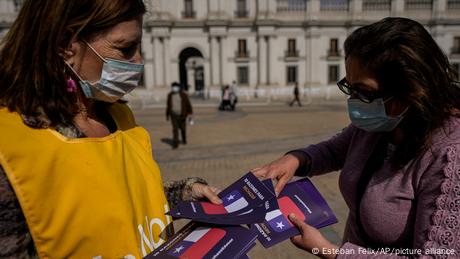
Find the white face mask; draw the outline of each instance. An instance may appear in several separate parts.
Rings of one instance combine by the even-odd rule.
[[[87,98],[89,98],[107,102],[115,102],[130,92],[139,85],[143,72],[144,64],[140,64],[112,59],[102,57],[92,46],[85,42],[92,51],[104,62],[100,79],[93,83],[83,80],[70,65],[68,65],[75,74],[79,77],[81,89]]]
[[[180,87],[178,86],[173,86],[171,89],[172,92],[177,93],[180,91]]]

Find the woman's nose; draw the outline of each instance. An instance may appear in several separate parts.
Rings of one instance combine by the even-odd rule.
[[[140,64],[141,63],[143,63],[143,59],[140,49],[138,49],[135,54],[133,58],[132,57],[132,62]]]

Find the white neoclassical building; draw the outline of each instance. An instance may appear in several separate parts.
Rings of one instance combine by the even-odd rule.
[[[136,91],[131,98],[140,98],[152,103],[164,99],[171,83],[176,81],[186,85],[190,94],[211,98],[220,98],[220,87],[236,80],[240,97],[249,99],[256,97],[273,99],[292,94],[292,85],[297,81],[306,96],[329,99],[338,94],[335,83],[345,75],[343,51],[343,42],[352,31],[361,26],[388,16],[400,16],[414,19],[424,24],[441,47],[449,57],[452,63],[459,67],[460,61],[460,0],[145,0],[149,10],[144,20],[144,30],[142,48],[145,65],[144,85]],[[3,34],[13,20],[22,1],[18,0],[0,0],[0,27]]]

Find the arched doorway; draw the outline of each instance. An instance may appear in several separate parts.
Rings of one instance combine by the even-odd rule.
[[[204,84],[205,86],[204,77],[204,61],[202,53],[197,49],[192,47],[188,47],[181,51],[179,55],[179,64],[180,82],[191,94],[199,96],[204,96]]]

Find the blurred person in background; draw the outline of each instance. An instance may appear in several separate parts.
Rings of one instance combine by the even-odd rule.
[[[232,111],[234,111],[236,109],[236,105],[238,102],[238,91],[236,81],[232,81],[232,85],[231,83],[229,90],[230,90],[230,106]]]
[[[299,96],[300,93],[298,84],[296,81],[293,91],[294,99],[290,102],[290,106],[294,106],[293,105],[296,101],[299,107],[302,106]]]
[[[1,44],[0,61],[0,258],[141,258],[163,243],[171,232],[171,218],[164,214],[180,200],[208,198],[215,203],[220,203],[213,187],[209,187],[203,179],[190,178],[168,184],[164,187],[158,166],[152,158],[150,138],[146,130],[136,125],[132,112],[121,98],[137,86],[143,72],[140,44],[142,36],[142,17],[146,10],[142,0],[26,0],[15,21]]]
[[[192,106],[189,98],[187,93],[182,89],[181,85],[175,82],[171,86],[171,90],[167,97],[166,120],[172,119],[171,120],[173,136],[173,149],[177,148],[179,144],[179,132],[180,130],[182,140],[182,144],[187,144],[187,133],[186,135],[187,118],[191,117],[193,113]]]
[[[224,111],[228,110],[232,110],[231,103],[231,92],[230,87],[229,85],[225,85],[222,89],[222,98],[221,103],[219,107],[219,110],[224,110]]]

